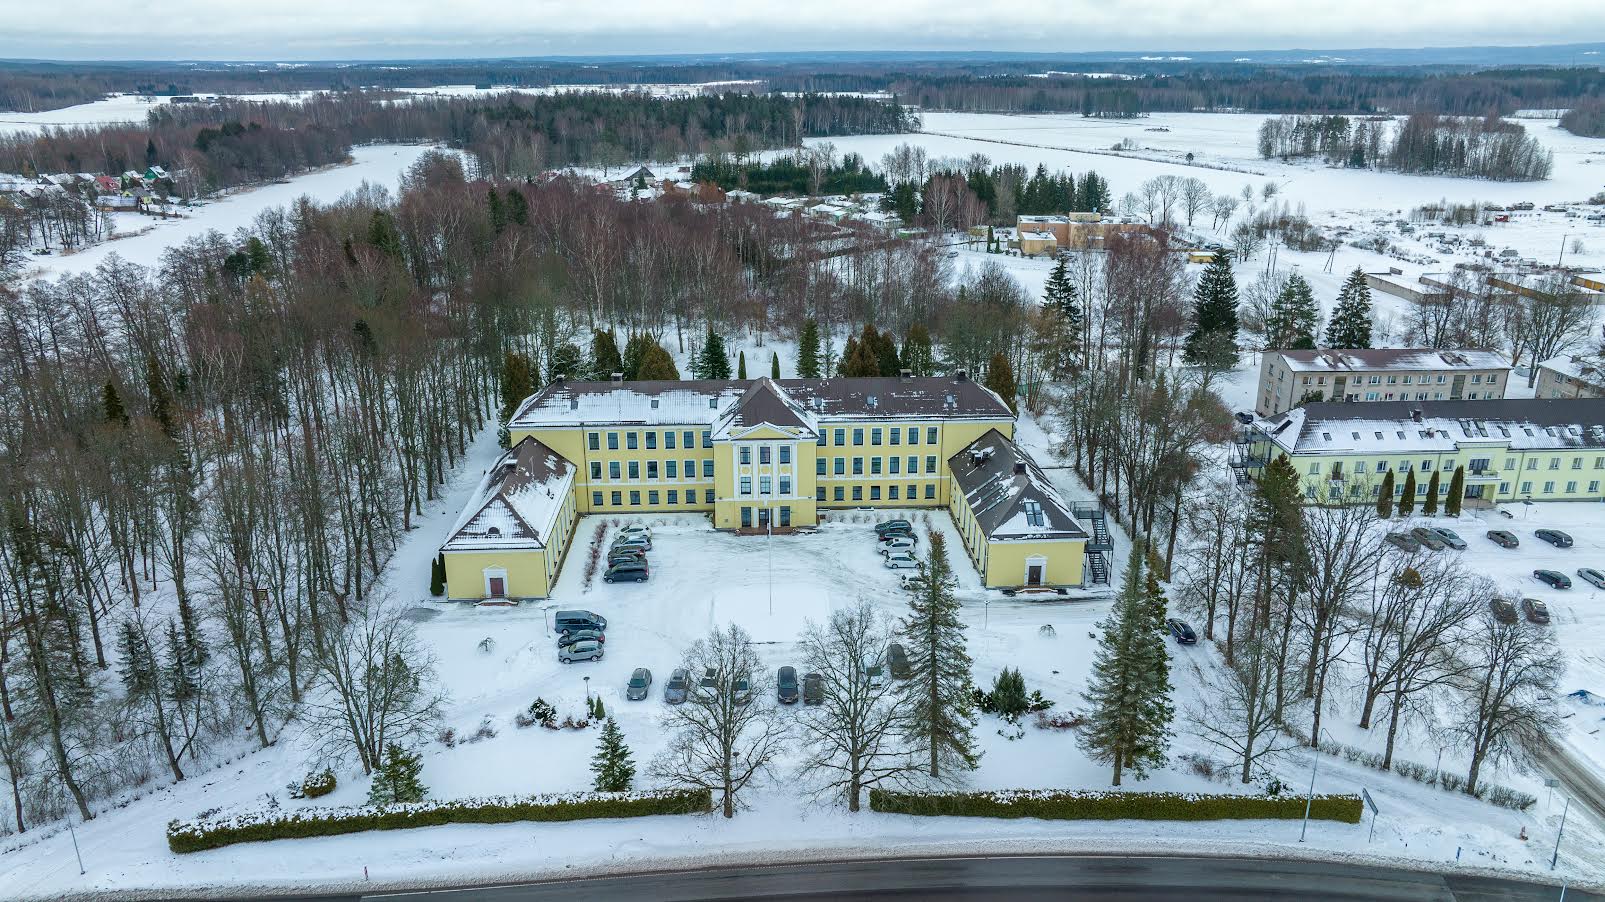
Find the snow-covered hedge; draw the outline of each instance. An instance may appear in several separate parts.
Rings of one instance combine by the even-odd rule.
[[[914,815],[1018,818],[1115,820],[1120,819],[1169,820],[1268,819],[1295,819],[1304,817],[1306,799],[1302,796],[1270,796],[1152,792],[1028,790],[1008,790],[985,792],[898,792],[872,788],[869,803],[873,811]],[[1310,809],[1310,818],[1356,823],[1361,820],[1362,800],[1355,795],[1317,795]]]
[[[193,821],[172,820],[166,830],[171,851],[182,853],[199,851],[245,842],[345,834],[373,830],[402,829],[456,823],[502,823],[522,821],[551,822],[603,818],[617,818],[707,812],[713,805],[710,791],[704,789],[606,793],[594,792],[524,796],[499,796],[400,804],[284,810],[278,809]]]

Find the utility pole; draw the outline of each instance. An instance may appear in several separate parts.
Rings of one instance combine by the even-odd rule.
[[[1557,835],[1550,865],[1550,870],[1554,870],[1558,860],[1558,852],[1560,843],[1563,836],[1569,808],[1570,797],[1568,795],[1564,809],[1562,820]]]

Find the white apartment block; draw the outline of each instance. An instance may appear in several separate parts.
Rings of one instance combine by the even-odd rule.
[[[1305,403],[1322,401],[1357,402],[1480,400],[1503,400],[1510,373],[1509,361],[1495,352],[1462,350],[1402,349],[1272,350],[1263,354],[1255,412],[1262,417],[1274,416]]]

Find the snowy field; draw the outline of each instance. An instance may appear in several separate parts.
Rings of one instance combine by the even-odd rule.
[[[145,122],[148,113],[153,107],[169,103],[172,99],[167,96],[146,96],[123,94],[113,94],[103,99],[53,110],[38,112],[0,111],[0,135],[39,131],[52,127],[94,127]],[[226,96],[231,99],[254,101],[299,101],[319,92],[301,92],[222,95],[203,93],[189,96],[211,99]]]

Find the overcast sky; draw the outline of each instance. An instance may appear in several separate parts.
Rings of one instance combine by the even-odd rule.
[[[269,60],[854,50],[993,50],[1016,51],[1186,50],[1521,45],[1605,40],[1605,4],[1598,0],[1229,0],[1210,4],[1184,0],[1045,0],[1038,2],[979,0],[600,0],[127,0],[63,0],[29,7],[20,0],[5,0],[9,11],[0,15],[0,57],[83,59],[238,59]]]

